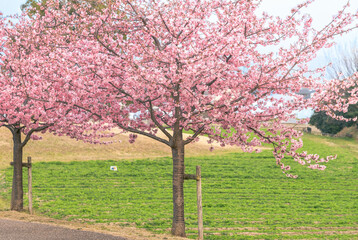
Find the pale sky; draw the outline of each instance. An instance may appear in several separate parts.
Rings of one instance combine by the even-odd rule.
[[[0,0],[0,12],[2,12],[5,16],[8,15],[12,14],[21,13],[21,11],[20,6],[26,2],[26,0]]]
[[[348,0],[316,0],[307,8],[302,9],[302,13],[307,13],[311,15],[313,20],[313,26],[318,29],[324,27],[333,18],[331,17],[341,10]],[[287,16],[292,8],[303,2],[303,0],[263,0],[260,9],[261,11],[265,11],[271,15],[276,15],[282,17]],[[358,29],[352,32],[341,37],[337,37],[336,40],[339,43],[350,41],[356,39],[358,35]],[[350,6],[348,12],[353,13],[358,12],[358,0],[350,0]]]
[[[347,2],[347,0],[316,0],[307,8],[302,9],[302,12],[307,13],[311,15],[313,19],[313,25],[316,27],[322,27],[329,22],[333,15],[335,15]],[[260,8],[265,11],[272,15],[285,16],[290,13],[290,9],[305,1],[301,0],[263,0]],[[352,13],[358,10],[358,0],[350,0],[350,12]]]

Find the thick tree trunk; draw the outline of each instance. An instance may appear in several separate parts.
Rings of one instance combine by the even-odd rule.
[[[13,134],[13,164],[14,162],[13,169],[13,176],[12,191],[11,206],[11,210],[20,211],[24,210],[23,209],[23,182],[22,165],[23,149],[21,139],[21,133],[20,129],[14,129]]]
[[[184,210],[184,193],[183,188],[185,167],[184,166],[184,143],[181,131],[177,135],[176,133],[174,139],[174,143],[172,147],[173,169],[173,216],[172,235],[178,236],[185,237],[185,233]]]

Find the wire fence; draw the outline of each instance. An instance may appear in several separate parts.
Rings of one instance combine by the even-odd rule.
[[[357,209],[358,197],[355,162],[350,159],[333,162],[328,172],[313,171],[299,167],[299,179],[287,179],[274,164],[274,160],[268,151],[255,155],[241,153],[218,157],[186,158],[186,173],[194,174],[196,165],[202,165],[203,218],[205,239],[247,239],[257,236],[261,238],[280,238],[287,233],[305,238],[319,237],[334,231],[346,232],[347,236],[352,236],[353,232],[358,233]],[[34,205],[38,212],[55,218],[102,223],[116,223],[121,225],[145,228],[155,232],[170,232],[172,217],[172,161],[168,158],[154,160],[120,161],[97,161],[62,163],[58,162],[34,164],[33,173],[34,181],[33,185]],[[186,181],[184,187],[187,234],[191,239],[197,237],[196,185],[195,181]],[[8,169],[5,180],[1,180],[9,188],[12,174]],[[24,186],[26,186],[27,173],[24,171]],[[117,171],[110,170],[112,166],[116,166]]]
[[[6,169],[0,169],[0,193],[2,193],[6,191],[7,189],[6,174]]]

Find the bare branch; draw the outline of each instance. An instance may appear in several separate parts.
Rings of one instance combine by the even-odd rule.
[[[126,131],[127,131],[138,134],[146,136],[162,143],[166,144],[167,146],[171,146],[170,145],[169,141],[161,138],[155,135],[142,131],[136,129],[131,127],[127,127],[123,125],[116,121],[114,122],[118,125],[117,126]]]
[[[21,147],[24,147],[30,139],[32,134],[35,132],[39,132],[44,130],[53,125],[54,124],[49,124],[51,125],[47,125],[40,127],[32,129],[26,134],[26,138],[24,140],[21,144]]]
[[[202,132],[205,128],[205,125],[204,125],[198,129],[194,134],[194,135],[189,138],[188,139],[184,141],[184,145],[186,145],[192,142],[198,135],[202,133]]]
[[[154,123],[168,138],[170,141],[172,138],[172,137],[169,133],[157,120],[154,114],[154,110],[153,108],[152,101],[149,101],[149,107],[150,105],[149,109],[151,117],[151,118]]]

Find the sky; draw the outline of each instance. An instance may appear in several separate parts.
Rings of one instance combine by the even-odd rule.
[[[26,2],[26,0],[0,0],[0,12],[2,12],[5,16],[8,15],[12,14],[21,13],[21,11],[20,6]]]
[[[319,29],[325,26],[339,10],[341,10],[348,0],[316,0],[307,8],[302,9],[302,12],[310,14],[312,17],[313,21],[312,25],[317,29]],[[311,64],[311,68],[316,68],[324,66],[333,61],[338,57],[336,53],[338,51],[344,52],[355,45],[358,41],[358,30],[353,30],[352,32],[336,37],[334,41],[338,43],[334,48],[320,51],[317,55],[317,57]],[[302,0],[263,0],[260,11],[265,11],[271,15],[283,17],[287,16],[291,9],[304,1]],[[358,0],[350,0],[349,12],[354,13],[358,11]]]
[[[313,26],[318,27],[324,27],[325,23],[329,22],[333,15],[335,15],[337,11],[341,9],[346,4],[347,0],[316,0],[307,8],[302,10],[302,12],[308,13],[312,16],[313,20]],[[280,16],[284,16],[291,12],[289,11],[298,4],[305,2],[301,0],[263,0],[261,5],[261,9],[268,12],[270,14]],[[350,7],[351,11],[349,12],[354,12],[358,10],[358,0],[350,0]]]

